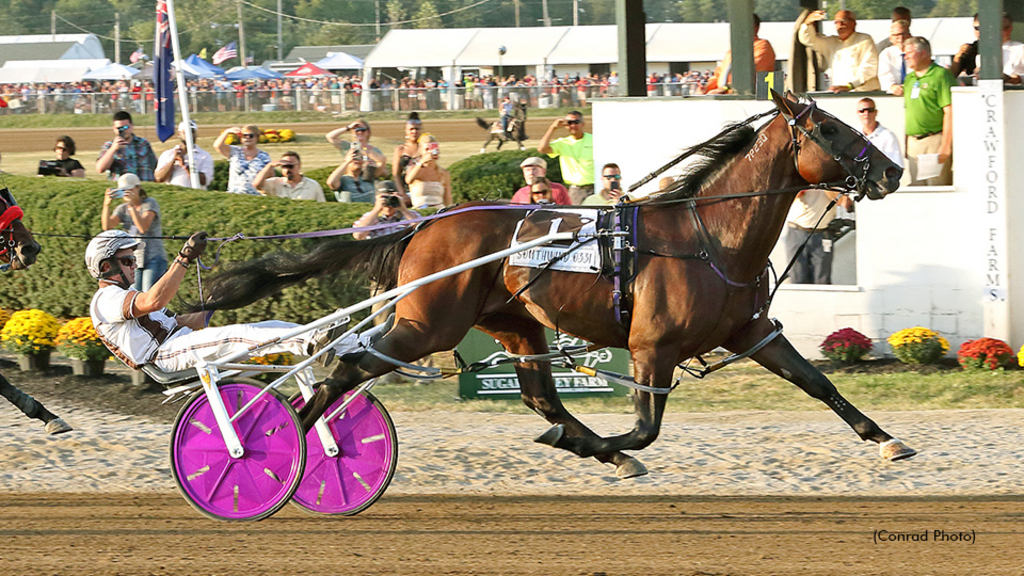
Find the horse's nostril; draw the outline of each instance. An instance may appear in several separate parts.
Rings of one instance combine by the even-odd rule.
[[[885,170],[884,175],[887,180],[900,180],[903,171],[899,168],[894,166],[895,167],[890,167]]]
[[[20,247],[19,253],[23,256],[33,256],[38,255],[41,251],[41,246],[37,243],[34,242]]]

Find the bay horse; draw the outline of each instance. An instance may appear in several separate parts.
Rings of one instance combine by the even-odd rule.
[[[643,465],[622,451],[643,449],[657,438],[675,366],[720,347],[749,357],[827,405],[863,439],[877,442],[882,458],[899,461],[917,453],[884,431],[845,399],[825,376],[797,352],[766,315],[769,298],[768,258],[782,231],[790,205],[800,189],[828,186],[878,199],[896,190],[902,171],[858,133],[809,101],[797,104],[772,93],[776,109],[734,126],[692,150],[699,160],[666,191],[607,210],[636,210],[636,273],[632,285],[632,307],[628,322],[618,320],[614,281],[603,275],[511,267],[505,259],[429,283],[398,302],[394,327],[373,346],[377,352],[406,363],[455,347],[473,326],[499,340],[511,354],[523,356],[547,353],[545,326],[600,345],[628,349],[634,362],[636,424],[630,432],[601,438],[568,412],[555,390],[549,364],[530,360],[516,365],[523,401],[553,425],[535,440],[616,466],[619,478],[647,474]],[[322,243],[307,254],[276,253],[240,264],[214,278],[206,309],[239,307],[315,276],[366,265],[379,283],[391,288],[509,247],[515,227],[530,210],[484,202],[467,205],[494,209],[456,210],[410,233],[401,232],[361,242],[339,239]],[[360,383],[395,369],[392,364],[364,351],[344,356],[300,414],[307,431],[334,400]],[[775,115],[757,130],[751,126],[753,119]],[[537,211],[564,216],[557,209],[541,208]]]
[[[4,187],[0,189],[0,243],[0,271],[28,269],[36,260],[41,248],[22,221],[24,214],[8,188]],[[73,430],[68,424],[47,409],[39,402],[13,385],[0,374],[0,395],[8,400],[27,416],[42,421],[45,425],[45,430],[51,434],[59,434]]]
[[[523,142],[528,139],[525,130],[527,115],[527,104],[523,101],[513,106],[513,115],[509,122],[507,130],[504,130],[500,119],[489,124],[481,118],[476,118],[477,125],[488,131],[488,138],[481,147],[480,153],[485,153],[488,145],[493,141],[497,140],[497,150],[500,150],[503,144],[510,141],[516,141],[521,151],[525,149]]]

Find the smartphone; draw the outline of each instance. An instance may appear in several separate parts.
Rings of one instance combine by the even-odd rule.
[[[113,198],[123,198],[125,193],[126,192],[122,189],[116,189],[112,191],[111,196]]]

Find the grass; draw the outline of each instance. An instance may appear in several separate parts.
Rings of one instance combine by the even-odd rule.
[[[870,372],[852,372],[847,369],[832,371],[828,376],[849,401],[863,411],[917,411],[922,410],[1024,408],[1024,370],[988,371],[965,371],[955,368],[936,370],[923,367],[918,370],[874,373]],[[824,404],[812,398],[795,386],[748,360],[698,380],[687,376],[669,396],[668,411],[701,413],[739,411],[806,411],[829,410]],[[400,411],[444,410],[474,412],[528,413],[528,409],[519,400],[459,400],[457,383],[454,379],[424,383],[379,384],[373,390],[389,410]],[[632,398],[562,398],[573,413],[633,413]]]
[[[292,124],[334,122],[341,118],[364,118],[370,122],[379,121],[401,121],[407,118],[409,112],[376,112],[362,113],[351,111],[337,114],[312,111],[277,111],[273,112],[201,112],[192,114],[191,118],[201,126],[253,124]],[[9,114],[0,116],[0,129],[64,128],[87,127],[111,127],[111,114],[98,114]],[[496,110],[469,109],[452,111],[418,111],[423,121],[474,118],[485,112],[491,116],[498,114]],[[573,108],[534,108],[529,111],[530,118],[553,117],[562,116]],[[138,126],[155,125],[155,116],[151,114],[133,114],[133,123]],[[590,106],[581,110],[589,116]]]

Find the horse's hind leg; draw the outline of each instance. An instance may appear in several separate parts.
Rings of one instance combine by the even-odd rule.
[[[46,431],[51,434],[58,434],[71,431],[72,427],[44,407],[41,403],[8,382],[4,377],[0,374],[0,395],[7,399],[27,416],[42,421],[45,425]]]
[[[831,381],[798,353],[784,336],[780,334],[751,358],[772,372],[795,384],[812,397],[825,403],[838,415],[864,440],[872,440],[880,445],[880,453],[882,457],[891,460],[899,460],[909,458],[915,455],[915,451],[882,430],[876,423],[861,412],[842,396]],[[753,346],[769,332],[753,331],[726,345],[733,352],[742,352]]]
[[[567,411],[560,399],[555,388],[549,363],[534,363],[515,364],[524,403],[555,426],[536,440],[540,442],[565,449],[582,456],[593,455],[599,462],[615,464],[617,476],[624,478],[643,475],[648,472],[639,461],[619,451],[599,452],[585,452],[580,448],[585,444],[599,443],[602,439]],[[488,334],[500,340],[510,353],[518,355],[542,354],[549,351],[543,327],[533,319],[505,315],[488,317],[477,325]]]

